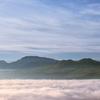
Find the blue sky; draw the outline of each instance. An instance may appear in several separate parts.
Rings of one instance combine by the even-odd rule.
[[[0,0],[0,57],[1,61],[3,59],[9,62],[9,61],[13,61],[24,56],[32,55],[35,56],[43,56],[51,58],[60,59],[73,59],[75,60],[83,58],[92,58],[96,60],[100,60],[100,0]]]

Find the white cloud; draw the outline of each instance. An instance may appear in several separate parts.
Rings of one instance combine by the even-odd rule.
[[[100,15],[100,3],[96,4],[90,4],[86,7],[85,11],[84,11],[81,13],[88,14]]]
[[[100,90],[100,80],[34,80],[28,79],[30,80],[16,79],[17,80],[11,79],[13,80],[0,80],[0,99],[3,100],[34,100],[67,100],[65,99],[70,100],[99,100],[100,98],[100,94],[99,96]]]
[[[25,0],[24,2],[22,1],[16,0],[17,4],[15,4],[15,1],[10,0],[6,0],[8,1],[7,4],[10,10],[8,11],[10,14],[10,16],[7,12],[6,17],[1,16],[0,19],[0,50],[11,51],[30,52],[44,53],[48,53],[71,52],[99,52],[100,48],[97,44],[100,40],[100,38],[97,39],[91,35],[96,34],[100,34],[98,30],[100,26],[100,24],[97,22],[83,20],[79,20],[81,19],[80,17],[84,18],[83,17],[82,14],[79,13],[79,15],[68,9],[48,6],[47,5],[35,0],[33,1],[31,0],[27,1]],[[12,8],[16,6],[18,8],[14,9]],[[7,9],[6,6],[3,8]],[[90,46],[88,45],[89,43],[92,46]],[[93,44],[96,46],[93,46],[91,44]],[[4,12],[6,13],[5,9]],[[9,3],[10,1],[11,3],[11,4]],[[18,4],[21,3],[20,5]],[[10,11],[11,9],[11,13]]]

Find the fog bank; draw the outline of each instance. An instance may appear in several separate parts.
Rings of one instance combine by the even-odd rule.
[[[13,79],[11,80],[0,80],[0,100],[99,100],[100,98],[100,80],[32,80],[26,79],[28,80],[17,79],[13,80]]]

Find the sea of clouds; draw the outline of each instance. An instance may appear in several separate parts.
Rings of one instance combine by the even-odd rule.
[[[24,79],[11,79],[9,80],[0,80],[0,100],[100,100],[100,80],[40,80]]]

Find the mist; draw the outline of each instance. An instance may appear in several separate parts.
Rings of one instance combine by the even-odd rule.
[[[8,79],[3,80],[0,80],[0,100],[99,100],[100,98],[100,80],[40,80],[24,79]]]

